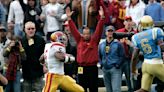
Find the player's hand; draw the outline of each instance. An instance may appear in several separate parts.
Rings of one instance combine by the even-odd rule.
[[[141,74],[138,73],[138,70],[134,69],[132,69],[132,74],[133,76],[137,76]]]
[[[76,61],[75,60],[75,57],[73,55],[69,54],[70,60],[72,62]]]
[[[75,61],[75,57],[73,55],[69,54],[65,54],[66,59],[65,62],[65,63],[69,64]]]
[[[47,69],[46,65],[43,65],[43,72],[46,73],[48,72],[48,67]]]

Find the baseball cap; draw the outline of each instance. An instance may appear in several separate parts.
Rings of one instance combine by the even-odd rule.
[[[124,20],[127,21],[128,20],[132,20],[132,17],[130,16],[125,16]]]
[[[0,31],[6,32],[6,28],[4,26],[0,25]]]
[[[64,26],[69,26],[69,25],[68,21],[65,21],[63,25]]]
[[[110,25],[109,27],[108,25],[105,29],[105,31],[115,31],[115,28],[114,27]]]

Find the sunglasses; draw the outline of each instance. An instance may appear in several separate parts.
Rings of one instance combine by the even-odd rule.
[[[36,28],[27,28],[27,30],[34,30]]]
[[[107,30],[107,32],[113,32],[115,30],[109,29],[111,30]]]

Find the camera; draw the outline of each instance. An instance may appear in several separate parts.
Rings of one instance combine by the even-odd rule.
[[[119,39],[126,38],[127,37],[130,41],[131,39],[131,38],[134,34],[134,32],[126,33],[120,32],[117,32],[113,33],[113,38],[115,39]]]
[[[15,42],[15,46],[19,46],[19,41],[17,39]]]

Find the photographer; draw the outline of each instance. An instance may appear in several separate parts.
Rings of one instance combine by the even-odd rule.
[[[122,70],[122,74],[125,73],[126,79],[127,80],[128,92],[133,92],[132,84],[130,78],[131,78],[130,69],[131,71],[130,67],[131,53],[132,55],[131,50],[130,46],[131,48],[132,46],[132,44],[130,40],[126,37],[121,39],[120,40],[120,41],[123,45],[125,52],[125,57],[123,61],[123,63],[121,68]],[[117,32],[128,33],[133,32],[135,33],[138,32],[133,29],[134,23],[132,20],[131,16],[126,16],[124,22],[125,27],[116,31]]]
[[[6,85],[5,92],[21,92],[21,82],[20,84],[21,74],[20,70],[21,68],[21,62],[25,60],[26,59],[26,55],[21,43],[19,37],[17,37],[13,36],[10,43],[9,44],[6,48],[5,48],[3,53],[4,57],[7,57],[8,59],[6,63],[7,63],[6,77],[8,81],[8,84]]]

